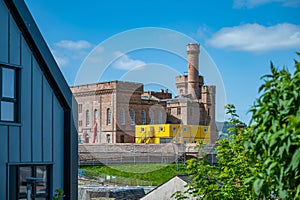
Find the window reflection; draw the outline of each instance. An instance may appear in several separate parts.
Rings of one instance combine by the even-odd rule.
[[[14,106],[15,104],[11,102],[3,102],[5,101],[1,102],[1,120],[4,121],[14,121]]]
[[[11,98],[15,98],[15,71],[14,69],[4,68],[2,70],[2,96],[5,97]]]

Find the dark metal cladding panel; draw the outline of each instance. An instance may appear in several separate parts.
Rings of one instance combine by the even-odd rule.
[[[21,96],[20,94],[21,109],[20,114],[21,112],[21,120],[22,124],[21,129],[21,162],[30,162],[31,160],[31,143],[32,140],[31,135],[32,130],[31,127],[31,111],[32,107],[31,88],[32,81],[31,76],[32,71],[31,52],[27,45],[25,40],[22,37],[21,42],[21,48],[22,46],[21,53],[22,51],[21,57],[21,61],[22,69],[20,75],[21,73]]]
[[[55,175],[53,179],[53,189],[63,188],[63,183],[65,175],[64,176],[64,162],[68,162],[68,158],[67,157],[65,161],[64,158],[64,112],[56,97],[54,97],[53,102],[53,116],[54,114],[53,123],[53,161],[56,165],[53,165],[53,174]]]
[[[41,162],[42,160],[42,111],[43,113],[42,106],[42,94],[43,96],[42,89],[42,74],[36,61],[33,61],[32,76],[32,161],[35,162]]]
[[[6,164],[8,160],[8,126],[6,126],[0,125],[0,133],[1,137],[0,144],[0,178],[1,176],[0,199],[6,200],[6,187],[5,187],[7,180],[7,176],[6,172],[7,172],[6,168],[7,166]]]
[[[3,1],[0,1],[0,48],[0,62],[4,63],[8,63],[8,28],[9,16],[7,8]]]
[[[11,15],[10,14],[10,19],[9,30],[10,28],[9,35],[9,63],[13,65],[20,65],[20,63],[21,57],[20,59],[21,53],[21,33],[16,24],[16,23]]]
[[[43,126],[43,136],[42,140],[43,144],[43,161],[46,162],[52,162],[52,150],[53,152],[52,146],[53,148],[52,139],[53,135],[52,118],[53,120],[52,106],[53,92],[46,79],[44,77],[43,84],[43,117],[42,115],[43,122],[42,120]]]
[[[18,126],[9,126],[9,137],[8,135],[9,141],[9,145],[8,149],[9,155],[9,159],[8,159],[10,163],[16,163],[20,162],[20,127]]]

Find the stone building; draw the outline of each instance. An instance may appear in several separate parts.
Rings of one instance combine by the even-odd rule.
[[[215,128],[215,96],[216,90],[215,86],[210,86],[204,85],[204,77],[199,75],[199,58],[200,48],[199,44],[187,44],[188,64],[188,75],[176,76],[176,84],[178,91],[178,95],[172,99],[172,94],[164,90],[158,92],[150,91],[144,91],[144,87],[142,83],[115,81],[81,85],[70,87],[78,103],[78,130],[79,136],[85,143],[134,143],[134,137],[135,125],[146,124],[162,124],[171,123],[197,125],[207,125],[211,126],[211,143],[215,143],[217,136],[217,132]]]

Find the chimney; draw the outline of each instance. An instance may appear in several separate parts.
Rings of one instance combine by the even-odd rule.
[[[194,44],[189,44],[187,45],[188,63],[188,94],[190,94],[193,100],[194,99],[199,99],[200,97],[199,78],[199,60],[200,46],[201,45],[197,44],[192,43]]]

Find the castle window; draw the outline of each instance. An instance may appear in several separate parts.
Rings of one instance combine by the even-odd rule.
[[[98,119],[98,110],[96,108],[94,111],[94,121],[97,121]]]
[[[79,123],[79,127],[83,126],[82,125],[82,120],[80,120]]]
[[[208,108],[207,113],[209,117],[210,115],[210,108]]]
[[[109,107],[107,110],[107,118],[106,122],[107,120],[107,125],[110,125],[111,123],[111,111]]]
[[[167,108],[167,114],[171,114],[171,108]]]
[[[158,120],[160,121],[157,123],[162,124],[163,122],[163,115],[161,111],[160,110],[158,114],[160,115],[158,117],[160,118]]]
[[[86,126],[89,126],[90,124],[90,117],[89,114],[90,116],[89,110],[86,110]]]
[[[131,125],[135,125],[135,110],[130,110],[130,111]]]
[[[154,124],[154,112],[152,111],[150,111],[150,124]]]
[[[120,143],[124,143],[125,141],[125,137],[126,136],[122,135],[120,137]]]
[[[81,113],[82,113],[82,104],[78,104],[78,112]]]
[[[146,113],[143,109],[142,112],[142,124],[146,124]]]
[[[18,72],[17,70],[13,68],[9,68],[1,66],[0,67],[0,100],[1,104],[0,109],[0,121],[17,122],[18,120],[18,80],[20,80],[16,77],[18,76]]]
[[[177,115],[180,115],[181,113],[181,108],[179,107],[177,107]]]
[[[123,108],[121,111],[121,125],[125,125],[126,121],[125,116],[125,111]]]
[[[180,89],[180,94],[183,94],[183,89]]]
[[[110,143],[110,134],[107,134],[106,137],[106,142],[109,143]]]

